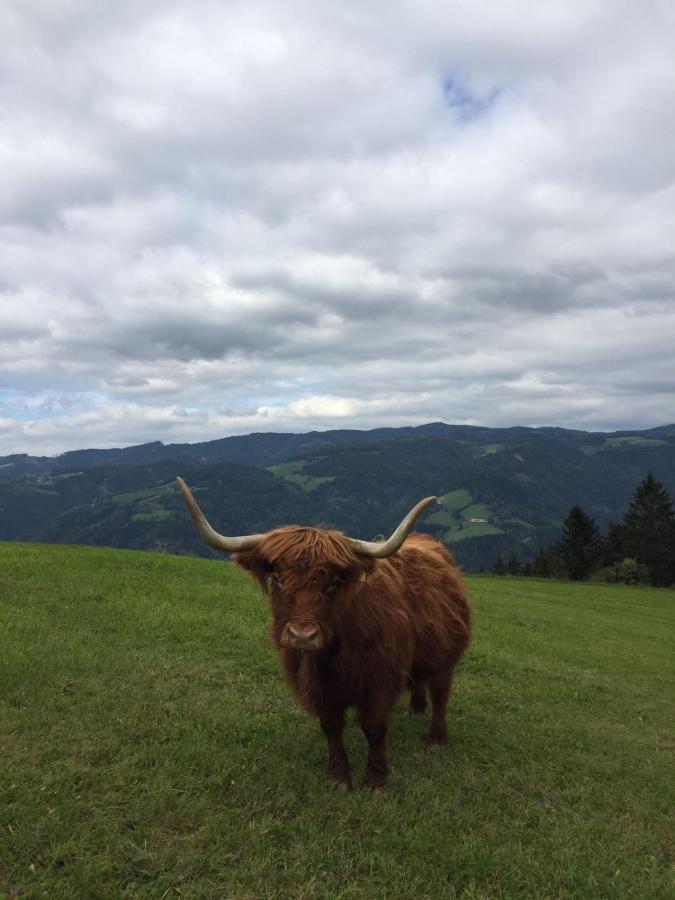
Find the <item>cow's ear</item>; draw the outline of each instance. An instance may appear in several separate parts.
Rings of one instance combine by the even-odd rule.
[[[355,569],[355,580],[358,582],[362,582],[367,581],[371,574],[372,574],[375,567],[375,561],[370,558],[359,556]]]
[[[255,564],[254,559],[254,552],[249,550],[250,551],[242,551],[235,553],[232,557],[233,561],[247,571],[251,572]]]
[[[256,549],[239,552],[233,555],[234,561],[248,572],[261,586],[264,590],[272,569],[270,561]]]

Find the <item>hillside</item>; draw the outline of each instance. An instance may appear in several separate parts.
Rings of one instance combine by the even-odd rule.
[[[368,898],[446,898],[669,897],[673,771],[669,752],[674,591],[478,578],[468,579],[475,607],[475,639],[458,672],[449,713],[449,747],[435,751],[424,750],[425,720],[407,715],[403,700],[395,711],[390,742],[391,779],[379,797],[359,787],[345,798],[325,778],[324,741],[318,726],[296,707],[283,684],[266,632],[266,610],[258,591],[232,564],[124,551],[0,543],[0,751],[4,764],[0,769],[0,895],[33,897]],[[365,766],[364,740],[353,722],[346,735],[357,778]]]
[[[329,524],[367,540],[394,527],[408,508],[422,496],[438,494],[440,504],[419,526],[445,541],[468,571],[490,565],[497,553],[515,550],[524,558],[558,534],[561,522],[572,505],[579,503],[604,529],[609,521],[620,519],[636,485],[650,470],[675,495],[675,425],[646,431],[604,434],[549,428],[488,429],[437,423],[415,428],[319,432],[307,434],[257,434],[196,444],[164,445],[159,442],[122,449],[77,451],[53,458],[21,456],[0,458],[0,539],[66,542],[209,555],[191,529],[175,485],[175,475],[182,474],[217,527],[226,533],[259,532],[288,522]]]

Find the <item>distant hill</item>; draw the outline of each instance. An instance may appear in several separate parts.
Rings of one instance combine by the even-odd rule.
[[[150,443],[121,449],[72,451],[53,458],[17,455],[0,458],[0,539],[90,544],[204,555],[212,554],[195,535],[175,485],[177,473],[186,478],[215,527],[224,532],[262,531],[289,522],[333,525],[356,537],[369,538],[392,529],[411,505],[425,495],[438,494],[440,504],[420,522],[420,528],[444,540],[467,570],[490,565],[497,553],[516,551],[525,559],[542,544],[556,537],[569,508],[578,502],[604,529],[609,521],[620,519],[638,482],[650,471],[675,495],[675,424],[644,431],[593,433],[555,428],[487,428],[434,423],[415,428],[387,428],[368,431],[346,430],[292,434],[263,433],[193,444]]]

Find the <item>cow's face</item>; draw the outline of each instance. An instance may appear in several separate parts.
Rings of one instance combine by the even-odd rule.
[[[372,561],[355,556],[343,535],[322,530],[291,526],[269,533],[254,550],[238,553],[235,560],[251,573],[263,588],[270,600],[273,620],[272,625],[273,637],[277,646],[305,651],[316,651],[328,647],[334,639],[341,613],[360,580],[372,566]]]
[[[345,594],[358,578],[358,571],[352,568],[341,568],[327,564],[315,567],[311,571],[290,568],[277,564],[272,567],[269,575],[268,590],[273,616],[273,633],[279,645],[286,648],[309,651],[319,650],[331,645],[341,606],[345,601]]]

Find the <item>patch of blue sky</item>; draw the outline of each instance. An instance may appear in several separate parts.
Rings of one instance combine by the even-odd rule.
[[[93,409],[100,405],[105,399],[104,395],[97,392],[81,392],[71,393],[59,391],[41,390],[37,391],[13,388],[0,388],[0,417],[12,419],[16,421],[37,421],[47,419],[55,416]]]
[[[254,409],[261,402],[259,397],[255,395],[239,395],[241,396],[233,397],[228,404],[235,410],[245,410]]]
[[[0,418],[6,418],[18,421],[29,421],[33,419],[34,415],[26,405],[24,392],[13,389],[0,388]]]
[[[503,88],[495,87],[485,93],[479,95],[470,92],[460,80],[452,76],[448,76],[444,79],[442,87],[446,106],[450,108],[461,122],[468,123],[480,118],[487,114],[503,94]]]

